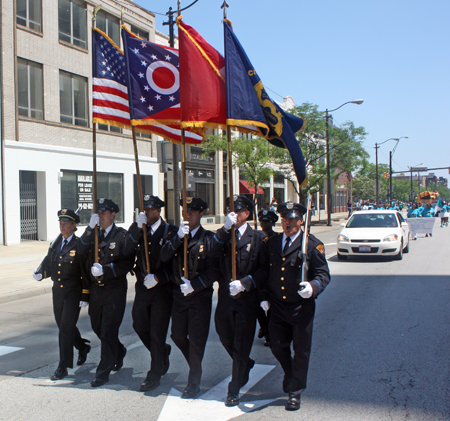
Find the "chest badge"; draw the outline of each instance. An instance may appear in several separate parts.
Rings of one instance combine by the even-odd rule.
[[[75,257],[76,253],[76,250],[70,250],[70,257]]]
[[[249,252],[250,252],[251,248],[251,244],[249,244],[251,243],[247,244],[246,251]]]
[[[114,250],[116,246],[116,242],[111,242],[109,246],[109,247],[112,251],[113,248]]]
[[[199,253],[202,253],[204,250],[204,245],[202,244],[199,249]]]

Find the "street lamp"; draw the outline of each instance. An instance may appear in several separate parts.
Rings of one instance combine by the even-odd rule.
[[[378,150],[379,146],[385,143],[390,140],[394,140],[397,142],[395,146],[393,152],[396,148],[400,139],[405,138],[409,138],[406,136],[401,136],[403,137],[390,138],[380,143],[375,143],[376,157],[376,205],[378,208],[379,194],[379,189],[378,168]],[[392,152],[390,152],[390,162],[389,195],[389,202],[391,198],[392,174]]]
[[[332,205],[331,190],[331,183],[330,164],[330,160],[329,137],[329,113],[337,110],[347,104],[355,104],[359,105],[363,103],[364,99],[355,100],[346,102],[334,109],[330,110],[326,109],[326,145],[327,167],[327,226],[332,226],[331,221],[331,209]]]

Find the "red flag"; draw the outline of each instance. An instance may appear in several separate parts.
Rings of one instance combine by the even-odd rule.
[[[226,129],[226,96],[225,73],[225,59],[191,27],[182,22],[180,15],[177,19],[179,42],[180,95],[181,113],[181,127],[210,127]]]

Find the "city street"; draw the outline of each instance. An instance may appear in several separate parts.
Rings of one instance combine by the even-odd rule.
[[[149,368],[149,355],[132,328],[131,311],[134,293],[134,280],[130,277],[127,311],[121,328],[121,339],[128,351],[123,368],[110,376],[109,384],[95,389],[90,386],[99,358],[99,341],[91,329],[87,309],[82,309],[78,326],[83,337],[89,339],[93,347],[84,366],[74,368],[64,380],[55,382],[49,379],[58,365],[58,337],[52,311],[51,293],[0,304],[0,420],[129,420],[198,420],[219,421],[237,418],[244,420],[343,420],[347,421],[420,420],[450,420],[450,414],[450,305],[450,278],[448,260],[450,253],[450,228],[442,228],[436,223],[433,237],[411,241],[409,253],[400,261],[362,257],[339,262],[336,257],[336,238],[341,228],[335,221],[330,229],[313,227],[312,232],[325,243],[332,279],[327,289],[318,297],[308,383],[308,387],[302,396],[301,410],[293,412],[285,411],[286,396],[281,387],[283,372],[263,340],[256,337],[251,355],[257,364],[251,372],[249,384],[242,390],[240,407],[227,408],[224,404],[232,363],[215,333],[213,318],[204,360],[201,393],[197,400],[187,401],[179,398],[187,382],[188,367],[181,353],[169,338],[172,348],[170,369],[162,379],[160,387],[152,392],[143,393],[138,390]]]

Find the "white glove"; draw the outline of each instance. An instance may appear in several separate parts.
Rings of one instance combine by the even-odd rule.
[[[237,214],[233,212],[230,212],[227,216],[224,225],[225,230],[229,231],[233,225],[236,225],[237,218]]]
[[[43,277],[44,276],[40,273],[36,273],[37,269],[35,271],[34,269],[33,275],[32,275],[35,280],[37,281],[41,281]]]
[[[137,226],[142,229],[143,224],[146,224],[147,222],[147,218],[145,213],[144,212],[140,212],[137,217]]]
[[[79,306],[81,308],[86,307],[90,304],[89,303],[84,301],[80,301]]]
[[[241,292],[245,291],[245,287],[242,284],[240,280],[234,280],[236,281],[232,281],[229,285],[230,295],[234,296],[240,293]]]
[[[92,229],[94,229],[96,225],[99,225],[99,218],[98,214],[92,214],[91,219],[90,217],[89,227]]]
[[[93,276],[97,277],[103,275],[103,270],[102,265],[101,265],[98,263],[94,263],[92,267],[91,268],[91,272]]]
[[[301,297],[306,299],[311,297],[313,293],[313,290],[311,284],[308,282],[301,282],[299,285],[301,289],[297,291],[298,293]]]
[[[147,289],[150,289],[154,287],[158,284],[157,280],[155,278],[154,274],[147,274],[144,279],[144,281],[143,283]]]
[[[270,309],[270,303],[267,301],[263,301],[260,303],[260,307],[266,312]]]
[[[194,290],[189,280],[183,277],[181,277],[181,278],[184,283],[180,285],[180,289],[182,293],[186,296],[191,293],[195,291]]]
[[[177,233],[178,237],[181,239],[186,235],[190,234],[189,233],[189,222],[187,221],[182,221]]]

